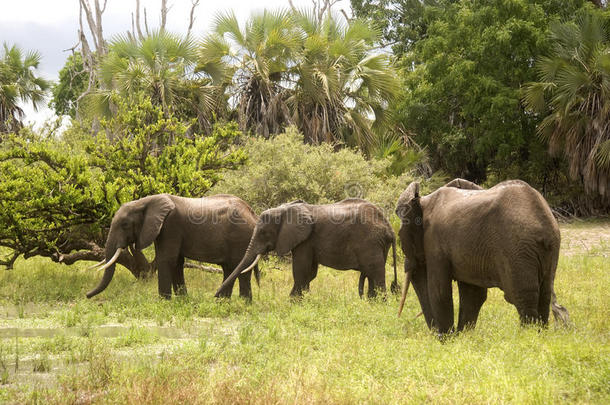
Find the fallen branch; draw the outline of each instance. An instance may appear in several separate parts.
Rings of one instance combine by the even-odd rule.
[[[222,269],[217,268],[215,267],[207,266],[189,262],[184,263],[184,267],[189,268],[199,269],[210,273],[218,273],[222,274],[223,273]]]

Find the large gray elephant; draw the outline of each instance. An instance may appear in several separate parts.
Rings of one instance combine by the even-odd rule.
[[[225,280],[244,255],[258,218],[249,205],[242,200],[232,195],[218,195],[201,198],[187,198],[165,194],[150,196],[123,204],[114,215],[105,246],[105,254],[104,275],[98,286],[86,294],[88,299],[100,293],[108,286],[114,274],[116,262],[122,251],[127,248],[141,250],[155,242],[155,260],[158,271],[158,284],[159,294],[165,298],[171,298],[172,286],[175,294],[187,294],[183,267],[185,258],[221,265]],[[251,273],[239,276],[240,297],[251,298]],[[223,291],[224,296],[231,297],[234,278]],[[254,274],[258,277],[258,268]]]
[[[291,252],[294,283],[290,296],[301,296],[303,291],[309,289],[309,284],[316,277],[319,264],[341,270],[360,270],[369,280],[369,296],[374,296],[377,291],[385,291],[385,264],[390,245],[394,249],[394,281],[391,287],[396,288],[395,238],[392,228],[379,208],[364,200],[352,198],[337,203],[324,205],[312,205],[299,201],[288,203],[265,211],[261,214],[244,257],[232,273],[217,291],[216,296],[222,296],[234,278],[250,269],[263,254],[274,251],[281,255]]]
[[[452,281],[457,280],[459,293],[458,331],[475,326],[481,306],[486,300],[488,288],[495,287],[502,289],[506,300],[517,308],[522,324],[537,322],[547,324],[551,304],[555,318],[567,323],[570,316],[565,308],[557,304],[553,287],[560,246],[560,234],[557,222],[544,198],[524,181],[506,181],[486,190],[464,179],[456,179],[427,196],[420,197],[418,182],[412,182],[400,196],[396,211],[402,222],[399,234],[404,255],[406,279],[398,314],[402,311],[409,281],[412,282],[428,327],[442,334],[453,331],[454,317],[452,294]]]

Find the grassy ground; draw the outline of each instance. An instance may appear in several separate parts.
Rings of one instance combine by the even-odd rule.
[[[310,293],[298,304],[287,299],[292,282],[288,264],[270,260],[263,264],[264,275],[260,288],[254,287],[254,302],[250,305],[237,298],[219,303],[212,297],[222,278],[218,275],[187,269],[188,298],[163,301],[157,298],[156,279],[143,282],[135,280],[121,267],[107,291],[89,301],[83,294],[97,283],[101,274],[85,270],[86,265],[60,266],[43,259],[21,260],[13,271],[0,271],[0,403],[381,403],[610,403],[610,221],[568,224],[562,227],[565,249],[562,253],[555,287],[560,302],[568,308],[575,325],[570,329],[558,328],[552,320],[549,329],[519,328],[516,310],[505,302],[499,289],[491,290],[476,328],[441,343],[426,329],[415,296],[410,292],[402,319],[396,318],[398,297],[391,296],[386,302],[361,300],[357,296],[357,273],[321,269]]]

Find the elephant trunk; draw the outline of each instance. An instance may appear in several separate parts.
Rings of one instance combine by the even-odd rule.
[[[256,251],[249,246],[244,256],[233,272],[224,281],[215,294],[215,297],[220,297],[223,292],[242,272],[246,272],[250,270],[255,267],[259,260],[262,255],[256,253]]]
[[[427,275],[426,271],[419,270],[415,271],[411,274],[411,279],[413,286],[413,288],[418,298],[424,317],[429,328],[432,329],[434,323],[428,290],[427,279]]]
[[[105,252],[106,260],[106,264],[101,268],[104,269],[104,274],[100,282],[97,287],[90,291],[86,294],[87,298],[91,298],[105,290],[111,281],[115,272],[116,262],[121,253],[123,249],[121,248],[115,249],[113,244],[107,244]]]

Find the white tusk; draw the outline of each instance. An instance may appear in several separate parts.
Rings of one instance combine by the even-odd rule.
[[[86,270],[91,270],[99,266],[103,265],[106,261],[105,259],[87,268]]]
[[[240,274],[243,274],[251,270],[257,263],[261,257],[263,255],[259,254],[258,254],[256,258],[252,264],[241,272]]]
[[[118,258],[120,254],[123,250],[123,248],[118,248],[115,253],[113,257],[102,267],[101,266],[100,270],[104,270],[111,266],[111,265],[115,263]]]
[[[403,309],[406,297],[410,282],[411,274],[411,272],[406,272],[406,275],[405,284],[402,291],[402,295],[399,308],[398,317],[400,317]]]

